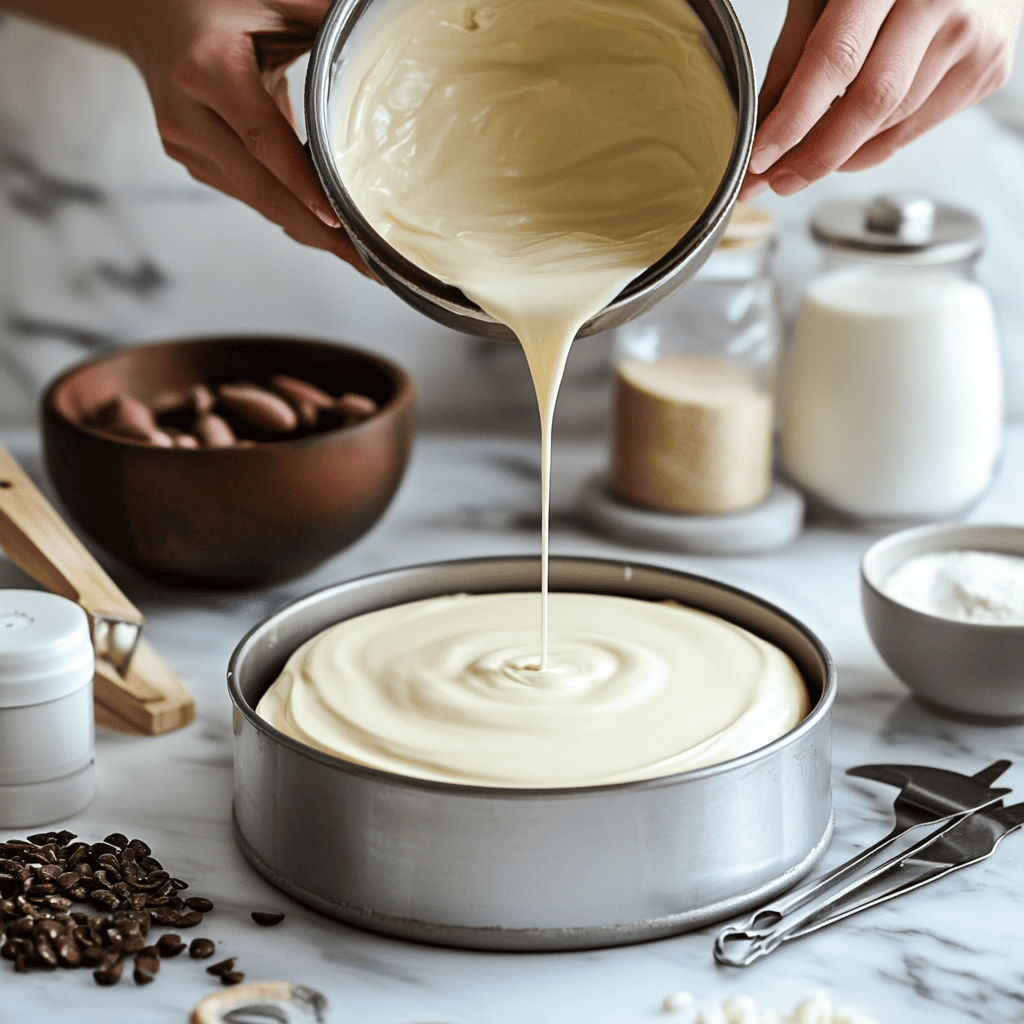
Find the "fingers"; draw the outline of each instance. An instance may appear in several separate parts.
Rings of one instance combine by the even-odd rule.
[[[925,7],[905,3],[896,7],[882,26],[857,75],[848,86],[843,96],[833,102],[796,146],[780,162],[780,167],[767,175],[773,187],[781,195],[791,194],[837,169],[874,136],[912,90],[917,72],[941,24],[941,17],[934,3]]]
[[[769,190],[769,185],[768,181],[758,176],[748,172],[741,186],[737,196],[738,201],[743,202],[747,202],[752,201]]]
[[[832,0],[824,8],[809,35],[803,52],[777,104],[761,125],[750,163],[753,173],[760,174],[801,141],[826,112],[837,96],[843,93],[863,67],[880,28],[895,0]]]
[[[770,59],[758,98],[758,121],[763,122],[776,105],[801,58],[808,38],[825,5],[826,0],[791,0],[787,8],[786,17]]]
[[[984,54],[972,53],[953,66],[921,105],[902,121],[884,130],[869,140],[838,169],[844,171],[856,171],[877,165],[951,116],[973,104],[999,86],[1005,76]]]
[[[252,158],[236,134],[213,111],[196,104],[180,112],[173,128],[165,124],[163,134],[166,153],[184,165],[196,179],[249,205],[283,228],[290,237],[304,244],[332,252],[366,274],[366,269],[343,230],[330,228],[303,206],[299,199],[280,183],[268,169]]]
[[[878,134],[902,122],[928,99],[948,72],[966,56],[968,49],[968,40],[965,34],[957,33],[950,25],[945,25],[931,42],[919,66],[911,87],[901,102],[878,128]]]
[[[306,153],[287,118],[265,87],[250,39],[244,35],[206,39],[194,53],[192,59],[176,73],[177,84],[192,98],[217,114],[241,141],[252,158],[264,167],[311,212],[331,228],[339,225]]]
[[[788,74],[776,104],[760,126],[741,198],[750,198],[764,190],[766,181],[780,195],[790,195],[837,169],[854,170],[877,164],[945,119],[984,97],[1005,82],[1020,3],[1008,4],[1000,19],[984,18],[968,0],[828,0],[809,34],[799,59],[793,64],[794,33],[806,30],[806,17],[818,0],[790,0],[801,7],[803,22],[786,17],[793,39],[780,40],[762,91],[769,102]]]

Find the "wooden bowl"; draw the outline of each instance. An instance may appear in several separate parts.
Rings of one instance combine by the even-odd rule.
[[[87,361],[66,371],[49,386],[42,400],[43,441],[49,473],[63,505],[83,531],[110,554],[148,575],[175,583],[224,587],[258,586],[300,575],[357,540],[378,521],[394,495],[406,467],[413,436],[414,386],[405,371],[377,355],[328,342],[291,338],[246,336],[197,338],[134,346]],[[162,394],[200,383],[212,385],[243,380],[264,381],[273,374],[286,374],[314,384],[335,396],[351,391],[374,398],[379,410],[362,422],[321,432],[227,448],[162,448],[117,437],[88,423],[102,405],[127,393],[149,404]]]

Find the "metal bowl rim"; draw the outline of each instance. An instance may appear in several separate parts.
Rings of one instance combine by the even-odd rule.
[[[551,565],[619,566],[659,573],[703,584],[749,601],[797,630],[810,644],[825,669],[824,687],[816,704],[795,727],[769,743],[724,762],[674,774],[618,783],[571,787],[495,787],[436,781],[398,774],[362,765],[318,750],[280,732],[256,714],[243,695],[238,680],[237,665],[252,640],[276,619],[290,614],[302,606],[317,604],[329,595],[355,589],[368,581],[382,581],[412,572],[422,574],[432,569],[495,564],[540,565],[538,556],[488,556],[400,566],[321,587],[282,606],[248,630],[230,655],[227,672],[228,691],[234,707],[257,731],[296,754],[334,770],[397,786],[489,799],[536,800],[606,795],[672,786],[738,770],[792,744],[828,715],[837,693],[837,671],[830,653],[814,632],[789,613],[752,593],[705,576],[648,563],[595,557],[551,556]]]
[[[453,312],[485,322],[499,323],[456,288],[441,281],[398,252],[368,223],[349,193],[334,162],[332,146],[321,130],[328,117],[327,105],[335,58],[351,31],[351,27],[373,0],[333,0],[319,29],[308,62],[305,84],[304,107],[308,150],[331,204],[340,204],[339,213],[353,242],[386,269],[398,268],[402,283],[434,302],[451,307]],[[701,214],[667,253],[628,283],[593,319],[625,304],[656,286],[661,280],[687,264],[699,253],[702,243],[725,223],[743,179],[752,149],[757,115],[757,87],[752,58],[739,20],[729,0],[707,0],[722,13],[722,25],[735,56],[737,128],[733,148],[721,182]],[[579,330],[586,335],[590,321]],[[388,257],[381,262],[380,251]]]

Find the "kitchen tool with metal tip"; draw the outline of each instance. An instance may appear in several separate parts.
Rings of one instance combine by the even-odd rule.
[[[901,765],[865,765],[848,769],[848,774],[902,786],[894,804],[896,823],[886,836],[817,880],[803,886],[755,912],[743,926],[729,925],[720,932],[714,944],[715,960],[729,966],[746,966],[771,952],[786,940],[816,929],[856,911],[828,913],[874,880],[888,876],[951,832],[977,812],[996,806],[1010,790],[989,788],[1012,764],[1003,759],[971,776],[927,766]],[[939,826],[909,848],[864,874],[851,878],[856,868],[865,864],[897,840],[929,826]],[[905,877],[896,877],[889,889],[855,909],[863,909],[918,886],[905,886]]]
[[[114,583],[16,461],[0,445],[0,546],[11,561],[50,591],[78,603],[89,616],[96,659],[94,695],[98,708],[98,719],[105,724],[150,734],[162,733],[189,723],[194,715],[193,697],[141,637],[144,617]]]
[[[143,617],[96,562],[9,453],[0,447],[0,544],[12,561],[52,592],[79,603],[89,616],[96,655],[112,664],[122,676],[126,674],[141,633]]]

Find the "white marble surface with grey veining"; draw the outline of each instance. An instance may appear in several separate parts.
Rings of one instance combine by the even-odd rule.
[[[244,860],[231,834],[231,713],[224,673],[232,649],[250,627],[287,601],[324,585],[389,567],[440,559],[538,551],[538,446],[525,439],[475,439],[429,434],[420,438],[406,479],[385,518],[361,541],[302,579],[261,592],[201,592],[158,586],[107,562],[117,580],[146,613],[149,640],[189,684],[198,701],[195,724],[162,737],[141,738],[99,729],[97,740],[99,795],[86,812],[60,824],[93,841],[115,830],[146,839],[164,864],[217,904],[199,930],[218,942],[218,956],[236,956],[248,979],[285,979],[312,986],[328,996],[330,1024],[638,1024],[690,1020],[660,1009],[664,996],[684,989],[709,1005],[743,992],[763,1006],[785,1011],[818,988],[888,1024],[1017,1024],[1024,1020],[1024,832],[1009,836],[989,861],[794,943],[744,971],[715,966],[710,950],[716,928],[626,948],[559,954],[492,954],[426,947],[359,932],[306,909],[270,886]],[[822,867],[834,865],[888,830],[893,789],[843,775],[854,764],[888,762],[935,764],[970,773],[1001,757],[1014,761],[1004,784],[1024,790],[1024,727],[981,727],[939,718],[916,703],[884,665],[870,643],[858,604],[858,560],[872,535],[811,525],[789,549],[756,558],[702,558],[631,549],[586,532],[574,518],[578,483],[605,460],[600,444],[560,443],[555,454],[553,549],[556,553],[628,558],[694,571],[752,591],[803,620],[827,644],[839,668],[839,696],[835,707],[833,785],[838,829]],[[127,978],[115,989],[100,989],[85,970],[14,974],[8,961],[0,961],[0,1022],[164,1024],[186,1020],[192,1005],[218,986],[197,961],[167,961],[154,984],[139,989]],[[1024,428],[1011,430],[998,482],[969,518],[1024,524]],[[31,471],[37,472],[34,433],[25,430],[1,438]],[[257,929],[248,916],[255,909],[284,911],[287,919],[275,929]],[[0,560],[0,586],[32,585],[11,563]]]

